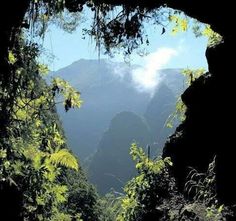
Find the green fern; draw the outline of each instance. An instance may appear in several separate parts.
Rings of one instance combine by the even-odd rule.
[[[68,149],[61,149],[56,152],[51,154],[50,159],[50,160],[52,163],[62,165],[68,168],[74,169],[74,170],[78,171],[79,166],[78,165],[77,159],[70,153]]]

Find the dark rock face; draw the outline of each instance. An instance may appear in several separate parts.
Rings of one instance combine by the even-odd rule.
[[[233,58],[231,53],[235,43],[232,39],[225,37],[225,42],[213,48],[208,48],[206,54],[208,61],[210,73],[207,73],[198,79],[186,90],[182,96],[183,101],[187,106],[186,120],[178,127],[175,133],[167,143],[164,148],[163,156],[170,156],[174,162],[173,173],[177,180],[180,189],[182,190],[189,167],[193,167],[201,171],[205,171],[208,165],[212,160],[215,155],[216,157],[217,191],[222,202],[227,204],[236,203],[236,181],[234,178],[235,169],[236,169],[234,150],[234,139],[233,128],[235,124],[234,114],[235,108],[233,102],[235,99],[233,94],[234,82],[234,74],[232,71]]]

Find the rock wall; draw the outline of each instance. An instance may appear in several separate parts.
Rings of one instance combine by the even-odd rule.
[[[235,44],[232,37],[225,34],[224,43],[212,48],[207,49],[206,54],[209,66],[209,72],[199,78],[183,93],[182,98],[187,107],[186,119],[177,129],[175,133],[166,144],[163,152],[163,156],[170,156],[174,162],[173,173],[177,180],[180,190],[182,190],[190,166],[204,172],[211,161],[216,155],[217,191],[222,202],[227,204],[236,203],[236,180],[234,176],[236,167],[235,158],[234,127],[235,129],[235,109],[234,100],[235,89],[233,55]]]

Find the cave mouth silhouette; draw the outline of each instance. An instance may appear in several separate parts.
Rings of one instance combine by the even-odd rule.
[[[217,155],[217,189],[220,199],[227,204],[236,203],[236,189],[235,191],[236,182],[233,176],[235,169],[234,148],[231,146],[234,141],[234,131],[229,129],[234,124],[235,119],[231,117],[235,115],[234,110],[231,106],[234,96],[233,90],[234,86],[234,62],[232,54],[235,44],[235,34],[233,33],[234,21],[233,17],[235,8],[232,1],[227,3],[217,2],[211,5],[202,0],[192,2],[186,1],[167,1],[169,0],[151,3],[158,6],[167,2],[170,7],[182,10],[191,16],[205,23],[211,24],[214,30],[219,33],[224,37],[224,44],[218,46],[218,47],[207,50],[207,56],[209,67],[211,74],[197,81],[184,95],[184,100],[188,107],[188,122],[181,126],[177,131],[183,131],[183,136],[180,140],[173,136],[172,141],[166,149],[164,155],[173,156],[177,166],[174,171],[176,178],[180,175],[180,170],[190,165],[195,164],[199,167],[210,161],[213,155]],[[23,20],[29,1],[22,1],[17,2],[7,1],[4,7],[8,13],[0,13],[1,29],[0,48],[2,48],[1,52],[1,66],[4,74],[8,69],[4,60],[8,48],[11,44],[10,40],[11,30],[15,30],[19,28]],[[188,150],[190,146],[192,150],[199,148],[200,155]],[[119,0],[115,1],[104,1],[113,4],[125,3]],[[6,78],[6,75],[1,75],[1,80]],[[17,207],[12,204],[12,212]],[[17,215],[15,220],[20,220]],[[11,198],[9,194],[6,199]]]

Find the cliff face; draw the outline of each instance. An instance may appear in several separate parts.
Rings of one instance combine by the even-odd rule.
[[[213,48],[207,49],[206,54],[208,61],[210,73],[207,73],[198,79],[186,90],[182,96],[182,100],[187,105],[186,119],[177,129],[175,133],[167,143],[164,148],[163,156],[170,156],[174,162],[173,173],[177,180],[180,189],[183,189],[184,182],[190,166],[202,171],[206,170],[207,166],[212,160],[215,155],[216,157],[217,189],[220,199],[225,203],[236,203],[236,181],[233,177],[236,168],[234,150],[234,141],[233,128],[235,124],[234,114],[235,110],[233,102],[235,99],[233,93],[234,84],[233,61],[231,52],[235,46],[235,44],[232,37],[225,35],[225,39],[224,43]]]

